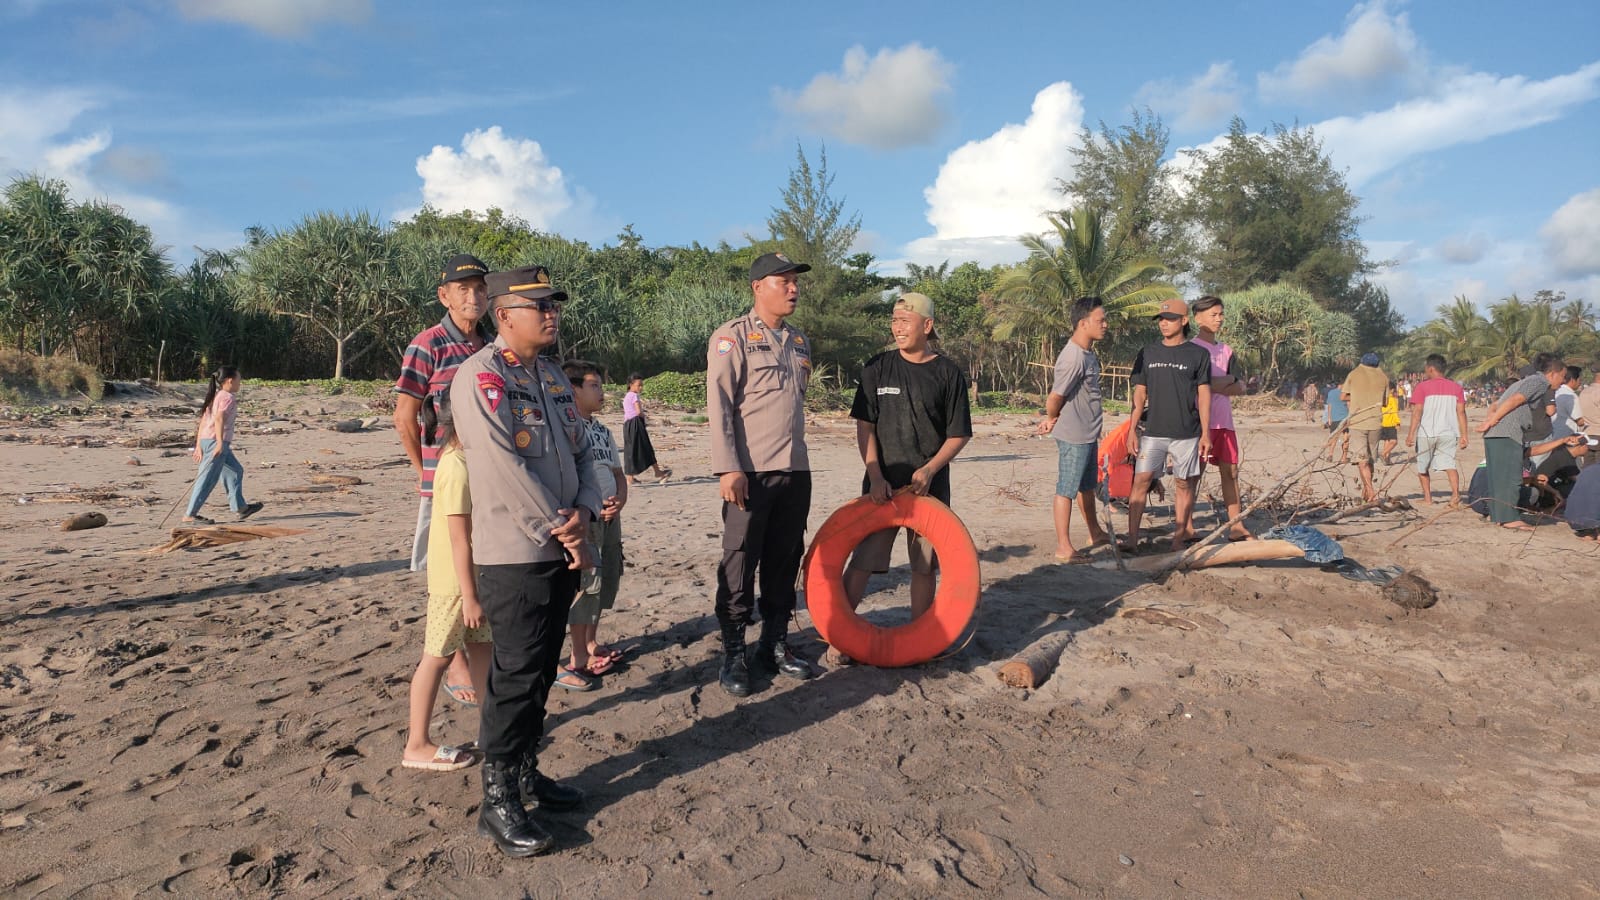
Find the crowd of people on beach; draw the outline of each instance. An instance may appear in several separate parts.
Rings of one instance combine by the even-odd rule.
[[[395,428],[416,475],[420,500],[411,552],[411,568],[428,573],[428,612],[421,655],[409,693],[409,725],[403,768],[451,772],[481,762],[483,795],[477,828],[504,853],[520,857],[545,852],[555,844],[538,815],[580,807],[583,792],[543,775],[537,763],[549,691],[592,692],[605,674],[627,663],[627,650],[600,640],[600,618],[615,602],[623,575],[622,515],[632,485],[672,476],[656,459],[646,420],[641,375],[629,376],[622,447],[596,416],[605,405],[604,369],[592,361],[552,361],[565,296],[542,266],[495,272],[473,256],[457,255],[441,270],[438,297],[447,315],[408,346],[396,390]],[[796,309],[806,265],[772,252],[756,259],[750,269],[752,310],[716,329],[707,346],[707,408],[724,530],[713,605],[724,653],[717,681],[730,696],[745,697],[773,678],[810,679],[817,667],[793,649],[789,636],[812,488],[804,404],[813,366],[809,339],[787,319]],[[933,350],[935,306],[927,296],[905,292],[895,303],[887,330],[895,346],[865,362],[852,409],[863,466],[862,495],[883,503],[899,491],[951,502],[948,465],[972,436],[967,384],[963,369]],[[479,710],[477,745],[438,745],[429,737],[435,697],[441,686],[454,699]],[[859,603],[871,574],[886,571],[896,533],[884,532],[856,547],[844,577],[853,602]],[[938,562],[928,542],[908,531],[914,609],[932,604]]]
[[[426,573],[428,604],[421,653],[410,687],[402,768],[443,773],[481,764],[479,830],[509,856],[548,852],[556,841],[535,815],[580,808],[584,794],[541,773],[538,758],[549,691],[590,692],[627,661],[627,648],[601,640],[600,619],[616,602],[624,572],[623,510],[645,476],[668,481],[650,438],[640,373],[627,377],[622,445],[597,417],[605,405],[605,369],[594,361],[553,359],[566,295],[543,266],[497,271],[463,253],[445,261],[436,295],[447,314],[408,345],[397,384],[394,426],[416,477],[419,502],[410,555],[411,570]],[[1156,338],[1138,351],[1130,372],[1132,416],[1120,429],[1105,435],[1100,363],[1093,346],[1108,334],[1106,308],[1096,296],[1074,301],[1071,336],[1058,355],[1038,432],[1058,442],[1058,469],[1053,508],[1058,563],[1079,564],[1117,537],[1096,512],[1096,498],[1127,500],[1120,552],[1142,552],[1147,499],[1172,474],[1172,551],[1193,544],[1197,487],[1207,465],[1219,472],[1228,540],[1255,540],[1242,515],[1238,471],[1242,458],[1231,402],[1258,387],[1220,336],[1227,316],[1222,298],[1161,301],[1153,317]],[[724,529],[713,606],[723,653],[717,683],[738,699],[779,677],[807,681],[818,668],[792,646],[789,633],[813,490],[804,405],[813,367],[809,338],[791,322],[808,265],[768,252],[750,265],[751,311],[716,328],[707,345],[706,411]],[[972,438],[969,386],[963,369],[937,350],[936,304],[926,295],[905,291],[894,301],[887,330],[893,346],[864,362],[851,408],[862,465],[861,495],[881,504],[905,491],[952,505],[949,465]],[[1467,501],[1503,527],[1528,529],[1523,511],[1561,512],[1586,541],[1600,538],[1600,465],[1580,466],[1593,450],[1577,368],[1541,353],[1479,423],[1486,459],[1467,488]],[[1431,502],[1433,474],[1445,473],[1452,505],[1463,501],[1455,454],[1468,446],[1467,395],[1439,356],[1429,356],[1422,377],[1394,382],[1369,352],[1338,386],[1293,385],[1310,421],[1320,404],[1330,454],[1356,458],[1364,500],[1376,497],[1375,466],[1392,462],[1405,408],[1423,503]],[[214,374],[193,448],[200,466],[184,522],[207,525],[199,510],[220,479],[240,520],[263,508],[243,500],[242,469],[230,450],[241,374],[228,366]],[[849,605],[859,605],[872,575],[887,571],[897,529],[869,536],[851,554],[842,581]],[[913,617],[934,604],[940,566],[929,540],[905,528]],[[479,714],[476,743],[436,744],[429,733],[439,689]],[[1084,518],[1089,544],[1076,547],[1069,529],[1075,504]],[[830,648],[831,665],[854,663]]]

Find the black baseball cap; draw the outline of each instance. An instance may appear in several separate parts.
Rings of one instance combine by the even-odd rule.
[[[447,260],[441,272],[439,281],[440,285],[456,281],[477,277],[485,277],[490,270],[485,263],[470,254],[456,254]]]
[[[548,270],[542,266],[533,266],[505,271],[489,273],[486,277],[488,295],[491,299],[506,295],[515,295],[529,299],[551,298],[563,302],[568,299],[567,293],[557,289],[552,285]]]
[[[783,274],[791,272],[802,273],[810,271],[812,267],[808,264],[792,262],[789,258],[782,253],[768,253],[757,258],[750,267],[750,281],[757,281],[769,276]]]

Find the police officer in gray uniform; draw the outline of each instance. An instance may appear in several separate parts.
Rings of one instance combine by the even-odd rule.
[[[785,635],[796,604],[795,583],[802,554],[812,486],[805,436],[804,399],[812,367],[811,348],[802,332],[784,321],[797,308],[797,276],[811,269],[776,252],[758,257],[749,269],[754,301],[752,312],[724,324],[711,336],[708,348],[707,404],[711,427],[713,471],[719,475],[725,527],[715,606],[725,652],[719,683],[731,696],[748,696],[752,671],[804,679],[812,676],[811,666],[789,650]],[[747,659],[744,633],[752,618],[758,569],[760,582],[761,637],[752,657]]]
[[[546,268],[532,267],[487,275],[487,286],[499,337],[461,365],[450,386],[456,428],[465,452],[473,505],[472,549],[481,601],[494,634],[494,653],[481,712],[480,746],[485,755],[482,774],[484,795],[478,828],[509,856],[528,856],[548,850],[555,839],[527,814],[521,799],[530,797],[542,810],[569,810],[582,803],[582,792],[559,784],[537,771],[537,753],[548,694],[557,671],[568,613],[583,569],[593,567],[586,530],[602,504],[593,474],[587,433],[576,410],[571,385],[558,364],[539,355],[555,344],[564,292],[554,289]]]

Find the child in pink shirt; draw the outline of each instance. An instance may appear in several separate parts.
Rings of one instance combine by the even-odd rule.
[[[261,510],[264,504],[259,502],[245,503],[242,488],[243,468],[231,450],[237,412],[236,397],[242,380],[236,367],[225,366],[212,375],[197,431],[193,456],[200,465],[183,520],[185,524],[211,525],[213,521],[198,514],[220,478],[232,509],[241,521]]]

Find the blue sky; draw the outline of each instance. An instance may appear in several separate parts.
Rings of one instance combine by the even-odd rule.
[[[150,225],[181,261],[193,246],[235,246],[247,226],[287,227],[313,209],[364,210],[401,218],[428,202],[445,209],[503,207],[548,230],[602,244],[630,222],[652,246],[760,235],[801,144],[812,157],[825,141],[838,195],[863,217],[861,245],[890,273],[906,262],[1012,261],[1022,255],[1014,236],[1042,228],[1041,210],[1069,204],[1052,186],[1071,174],[1080,126],[1125,123],[1134,106],[1153,108],[1172,129],[1173,149],[1208,145],[1237,114],[1254,130],[1279,122],[1314,126],[1362,201],[1362,234],[1374,258],[1395,261],[1377,277],[1414,323],[1459,293],[1481,303],[1551,287],[1600,304],[1600,5],[1592,2],[1228,3],[814,3],[808,5],[512,2],[441,4],[374,0],[0,0],[0,175],[36,171],[69,181],[78,197],[110,198]]]

